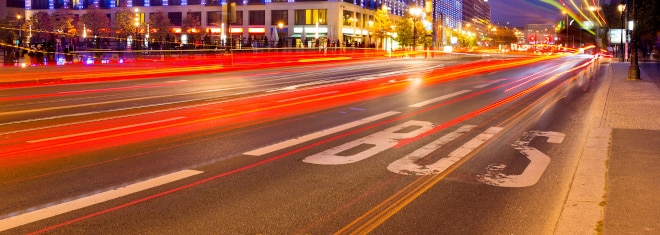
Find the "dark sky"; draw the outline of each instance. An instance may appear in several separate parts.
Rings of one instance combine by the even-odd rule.
[[[562,18],[561,11],[551,5],[544,3],[539,0],[487,0],[491,8],[491,22],[505,25],[508,21],[511,26],[522,27],[528,24],[542,24],[546,23],[553,24]]]

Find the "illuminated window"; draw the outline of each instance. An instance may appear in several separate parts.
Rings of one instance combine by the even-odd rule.
[[[327,9],[306,9],[304,10],[295,10],[295,14],[294,12],[295,17],[294,21],[296,25],[310,25],[318,23],[321,25],[326,25],[327,23]]]
[[[353,26],[356,20],[355,16],[353,11],[350,11],[344,10],[342,16],[343,17],[342,20],[344,26]]]

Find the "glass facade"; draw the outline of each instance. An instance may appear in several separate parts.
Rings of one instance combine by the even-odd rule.
[[[440,19],[442,16],[442,24],[447,27],[457,29],[461,27],[463,19],[462,18],[463,12],[462,14],[463,8],[462,10],[463,4],[463,0],[436,0],[436,16],[435,14],[436,19]]]

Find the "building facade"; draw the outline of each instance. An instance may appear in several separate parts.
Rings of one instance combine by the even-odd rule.
[[[476,31],[485,31],[490,23],[490,7],[486,0],[463,0],[462,9],[462,20],[464,23],[463,28],[469,28]]]
[[[214,0],[127,0],[126,5],[140,14],[142,23],[148,22],[152,14],[161,11],[166,12],[173,25],[173,30],[179,37],[187,32],[181,32],[182,23],[186,15],[190,13],[199,17],[202,26],[192,30],[216,38],[229,37],[247,39],[266,39],[271,40],[275,37],[293,38],[295,40],[324,37],[329,40],[350,43],[363,43],[371,39],[368,32],[369,22],[373,22],[376,11],[384,5],[389,7],[391,17],[403,16],[415,1],[403,0],[331,0],[327,1],[311,0],[247,0],[230,2]],[[6,2],[8,14],[13,15],[19,14],[23,15],[28,19],[37,12],[44,11],[50,14],[68,8],[74,13],[74,22],[89,9],[96,5],[114,21],[114,12],[120,4],[118,0],[1,0]],[[226,21],[227,7],[233,3],[237,6],[232,11],[234,20],[228,26]]]
[[[182,32],[182,24],[189,13],[199,17],[201,25],[192,31],[199,35],[210,36],[216,41],[227,37],[243,39],[264,39],[273,40],[274,37],[287,39],[287,45],[297,45],[304,39],[323,37],[333,42],[350,43],[370,43],[374,41],[369,35],[369,26],[373,21],[377,10],[386,5],[393,20],[404,17],[411,7],[420,7],[425,9],[425,20],[430,23],[428,29],[433,31],[435,40],[441,41],[443,31],[450,29],[460,29],[467,23],[466,19],[471,22],[475,19],[489,21],[490,9],[484,0],[0,0],[0,5],[5,8],[4,16],[21,15],[26,19],[43,10],[51,15],[56,12],[68,9],[74,14],[74,23],[91,8],[97,6],[113,21],[119,5],[125,5],[140,13],[141,25],[149,21],[152,14],[159,12],[165,12],[171,21],[178,40],[188,32]],[[225,19],[230,12],[234,14],[230,23]],[[229,11],[227,7],[235,4],[235,8]]]
[[[525,27],[525,41],[522,42],[525,44],[555,44],[556,38],[557,38],[557,34],[555,30],[555,25],[549,24],[527,24]]]

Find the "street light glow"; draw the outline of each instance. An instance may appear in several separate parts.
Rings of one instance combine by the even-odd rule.
[[[415,16],[415,17],[423,15],[422,14],[422,9],[417,7],[412,7],[414,8],[410,8],[409,13],[410,11],[411,15]]]

